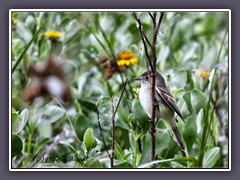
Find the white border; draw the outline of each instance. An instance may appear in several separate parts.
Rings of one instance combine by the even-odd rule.
[[[11,71],[12,67],[11,66],[11,32],[12,34],[11,27],[11,15],[12,11],[24,12],[27,11],[34,11],[38,12],[42,11],[49,12],[68,12],[66,11],[72,12],[76,11],[87,12],[98,12],[102,11],[111,12],[130,12],[134,11],[141,12],[152,11],[150,12],[158,11],[173,12],[173,11],[177,12],[181,11],[188,12],[223,12],[229,12],[229,32],[228,37],[229,37],[228,41],[229,45],[229,59],[228,63],[229,69],[229,104],[229,148],[228,146],[229,152],[229,168],[227,169],[172,169],[67,169],[69,168],[63,169],[28,169],[16,169],[11,167],[12,163],[11,158],[11,119],[9,119],[9,171],[231,171],[231,116],[231,10],[229,9],[10,9],[9,12],[9,118],[11,118],[11,110],[12,106],[11,101],[12,99],[11,94],[12,96],[11,90],[12,92],[11,85],[12,76]]]

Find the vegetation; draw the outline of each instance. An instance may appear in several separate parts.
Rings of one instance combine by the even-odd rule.
[[[228,60],[229,56],[228,41],[228,12],[165,12],[164,17],[157,36],[156,49],[157,60],[155,68],[165,76],[167,85],[172,94],[186,121],[185,123],[178,118],[178,128],[184,139],[187,147],[185,152],[180,149],[174,139],[171,129],[161,120],[156,124],[156,161],[151,161],[151,146],[150,123],[139,102],[138,97],[139,83],[132,80],[147,70],[146,58],[142,41],[132,12],[12,12],[12,50],[11,54],[12,70],[12,115],[11,119],[12,135],[11,150],[12,168],[151,168],[154,163],[154,168],[229,168],[229,149],[228,134],[229,130],[228,79]],[[137,12],[137,16],[141,19],[143,30],[149,39],[153,38],[151,16],[146,12]]]

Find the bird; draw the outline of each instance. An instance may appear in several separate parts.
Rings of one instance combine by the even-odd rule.
[[[165,120],[167,123],[171,128],[175,136],[178,146],[183,150],[185,150],[185,144],[183,139],[177,127],[175,117],[175,113],[184,121],[185,121],[182,115],[166,85],[164,77],[157,71],[156,70],[155,87],[155,101],[156,103],[155,108],[156,106],[155,114],[156,120],[161,119]],[[140,76],[133,79],[136,80],[140,82],[141,86],[139,92],[139,100],[142,107],[150,119],[151,119],[152,104],[151,91],[151,86],[149,74],[151,74],[147,71],[146,71]]]

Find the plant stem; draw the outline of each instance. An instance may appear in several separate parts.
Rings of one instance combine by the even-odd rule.
[[[117,105],[114,112],[114,118],[115,116],[115,115],[118,109],[120,103],[123,96],[124,90],[125,92],[126,85],[128,81],[127,77],[124,84],[124,85],[119,98]]]
[[[144,38],[144,30],[143,32],[141,21],[137,16],[135,12],[133,12],[133,14],[137,24],[137,26],[139,30],[142,42],[143,42],[145,55],[146,57],[147,65],[149,64],[151,68],[152,72],[153,70],[153,68],[152,63],[150,59],[150,55],[149,57],[147,46],[145,40],[147,38]],[[147,68],[148,70],[148,67]]]
[[[60,106],[64,111],[67,118],[67,120],[68,120],[70,125],[73,130],[73,132],[75,133],[76,139],[79,141],[77,142],[81,142],[77,135],[77,133],[70,118],[67,113],[67,112],[60,102],[57,98],[54,98],[54,99]]]
[[[134,144],[134,155],[133,164],[134,168],[137,167],[137,163],[138,151],[138,142],[137,141],[139,140],[135,139]]]
[[[112,97],[112,149],[111,164],[111,168],[115,167],[114,166],[114,159],[115,153],[114,155],[115,144],[114,146],[115,142],[114,144],[115,140],[115,117],[114,102],[114,97]]]
[[[111,156],[108,150],[107,149],[107,148],[103,134],[103,133],[100,122],[99,113],[98,108],[97,110],[97,114],[98,124],[100,132],[104,146],[105,149],[110,159],[111,159]]]
[[[27,166],[29,159],[31,149],[32,135],[31,131],[30,130],[28,138],[27,151],[27,156],[24,162],[24,166],[27,167]]]
[[[124,83],[123,77],[121,73],[119,73],[119,74],[121,78],[122,83]],[[127,90],[126,93],[127,99],[129,99],[129,94]],[[129,82],[129,84],[130,84],[130,83]]]

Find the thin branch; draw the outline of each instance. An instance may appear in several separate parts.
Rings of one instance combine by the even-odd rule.
[[[153,24],[155,28],[156,26],[156,21],[157,13],[155,11],[153,14]]]
[[[152,14],[150,13],[152,12],[148,12],[148,13],[152,20],[152,22],[154,22],[154,18]]]
[[[158,23],[156,28],[156,15],[154,12],[154,20],[153,27],[154,31],[152,44],[151,48],[152,52],[152,61],[153,69],[151,75],[151,108],[152,106],[151,111],[151,131],[152,143],[151,160],[154,161],[155,159],[155,151],[156,139],[155,135],[156,129],[156,120],[155,122],[156,117],[155,112],[156,108],[155,101],[155,93],[156,75],[156,64],[157,60],[156,51],[156,44],[157,36],[160,26],[161,23],[163,18],[164,13],[161,13]]]
[[[150,46],[148,47],[151,47],[151,44],[144,31],[142,27],[142,24],[139,18],[138,19],[135,12],[133,12],[134,16],[136,20],[139,25],[141,36],[143,36],[143,37],[146,42],[144,43],[146,43]]]
[[[141,22],[139,18],[137,16],[135,12],[133,12],[134,17],[137,23],[137,26],[139,30],[142,42],[143,42],[145,54],[147,59],[147,61],[150,66],[152,71],[153,71],[153,67],[151,61],[150,60],[150,56],[149,56],[145,40],[144,36],[142,32],[143,32]]]
[[[105,149],[110,159],[111,159],[111,156],[108,150],[107,149],[107,148],[103,134],[103,133],[100,122],[99,113],[98,108],[97,110],[97,114],[98,124],[100,132],[104,146]]]
[[[155,46],[156,46],[156,44],[158,32],[160,28],[160,26],[162,22],[164,16],[164,12],[161,12],[161,15],[157,24],[158,25],[154,25],[153,32],[154,30],[153,34],[154,32],[153,37],[152,47]]]
[[[115,143],[115,117],[114,102],[114,95],[112,98],[112,155],[110,161],[111,159],[111,168],[115,167],[114,166],[114,157],[115,153],[114,155]]]
[[[126,85],[128,81],[128,78],[126,78],[123,88],[118,101],[114,114],[114,118],[117,111],[121,100],[123,96],[124,90],[125,92]]]
[[[114,97],[112,97],[112,149],[110,154],[108,150],[107,149],[107,148],[103,135],[101,126],[100,121],[98,108],[97,111],[98,125],[99,127],[103,142],[105,149],[106,150],[108,155],[110,159],[111,167],[112,169],[114,166],[114,157],[115,135],[115,116],[118,109],[120,103],[123,96],[124,90],[125,92],[126,85],[128,81],[128,79],[126,78],[123,88],[121,92],[120,97],[116,106],[116,109],[114,106]]]
[[[122,83],[124,82],[122,73],[119,73]],[[130,96],[129,95],[129,94],[127,90],[126,93],[127,98],[128,100]],[[133,95],[132,92],[131,90],[131,95]],[[130,83],[127,84],[130,85]]]
[[[144,31],[142,29],[142,33],[144,38],[149,46],[151,47],[151,44],[146,35]]]
[[[151,160],[154,161],[156,157],[155,156],[156,137],[155,136],[156,129],[155,112],[156,108],[155,107],[155,93],[156,73],[156,64],[157,60],[156,51],[156,47],[157,35],[164,16],[164,12],[162,12],[160,18],[159,16],[158,24],[156,21],[157,13],[155,12],[154,11],[153,16],[149,11],[148,15],[149,14],[152,20],[153,24],[153,37],[152,44],[149,42],[142,28],[141,22],[139,18],[137,17],[135,12],[133,12],[134,17],[137,23],[138,23],[137,26],[140,32],[141,38],[144,45],[145,54],[148,62],[151,68],[151,74],[148,68],[148,74],[149,74],[151,78],[151,105],[152,109],[151,114],[151,144],[152,142],[151,149]],[[150,58],[148,54],[147,46],[146,44],[150,45],[152,54],[152,61],[150,61]],[[154,167],[154,166],[155,165],[151,166]]]

